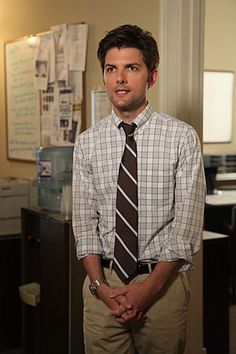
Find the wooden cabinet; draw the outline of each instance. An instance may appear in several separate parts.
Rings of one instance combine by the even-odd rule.
[[[204,313],[204,344],[207,349],[208,354],[229,354],[229,306],[230,302],[229,291],[229,253],[230,231],[232,204],[227,204],[225,205],[206,205],[205,212],[205,230],[221,234],[229,235],[226,237],[209,238],[203,241],[203,267]]]
[[[228,285],[229,287],[228,278],[228,237],[226,236],[212,233],[211,237],[205,237],[203,241],[203,322],[204,342],[204,346],[207,350],[207,354],[229,354],[229,306]]]
[[[22,208],[22,284],[36,282],[40,284],[40,301],[37,306],[23,305],[23,350],[24,354],[70,354],[83,353],[83,336],[82,327],[83,323],[82,316],[82,287],[85,274],[81,264],[77,261],[71,226],[71,222],[66,220],[59,214],[57,215],[48,213],[39,209],[32,209]]]
[[[21,342],[21,307],[18,290],[18,286],[20,285],[20,276],[21,254],[21,240],[19,235],[8,235],[6,236],[0,236],[0,352],[6,353],[9,350],[20,348]]]
[[[229,227],[231,224],[231,214],[233,205],[232,204],[229,204],[225,205],[206,205],[205,210],[205,216],[204,220],[205,226],[205,230],[211,231],[213,232],[225,234],[229,234]]]

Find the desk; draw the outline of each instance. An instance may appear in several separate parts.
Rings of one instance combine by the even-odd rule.
[[[203,236],[203,320],[204,346],[207,350],[207,354],[229,354],[229,315],[228,292],[228,236],[220,234],[214,232],[204,231]]]
[[[215,182],[216,188],[224,187],[229,188],[236,189],[236,173],[234,172],[230,172],[232,173],[217,173]]]
[[[211,194],[206,196],[206,204],[215,206],[218,205],[231,205],[236,204],[236,190],[218,190],[216,194]]]
[[[228,235],[224,234],[222,234],[218,233],[205,230],[203,232],[203,241],[213,240],[217,240],[217,239],[219,240],[223,238],[228,238]]]

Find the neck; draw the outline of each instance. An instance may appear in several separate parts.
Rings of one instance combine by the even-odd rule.
[[[140,106],[139,109],[138,109],[134,111],[124,110],[120,110],[113,106],[113,109],[116,115],[120,117],[125,123],[129,123],[130,124],[146,107],[148,103],[147,100],[144,105]]]

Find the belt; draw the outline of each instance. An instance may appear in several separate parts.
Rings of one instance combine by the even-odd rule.
[[[138,275],[143,274],[147,274],[151,273],[151,272],[155,267],[157,263],[158,262],[152,263],[142,263],[138,262],[138,264],[136,274]],[[102,258],[101,263],[102,267],[108,268],[112,269],[113,260],[110,260]]]

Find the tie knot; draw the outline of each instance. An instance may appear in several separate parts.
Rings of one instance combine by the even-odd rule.
[[[135,127],[136,129],[136,124],[134,123],[130,124],[123,122],[122,121],[121,125],[123,128],[125,132],[127,138],[128,137],[132,137],[134,133]]]

